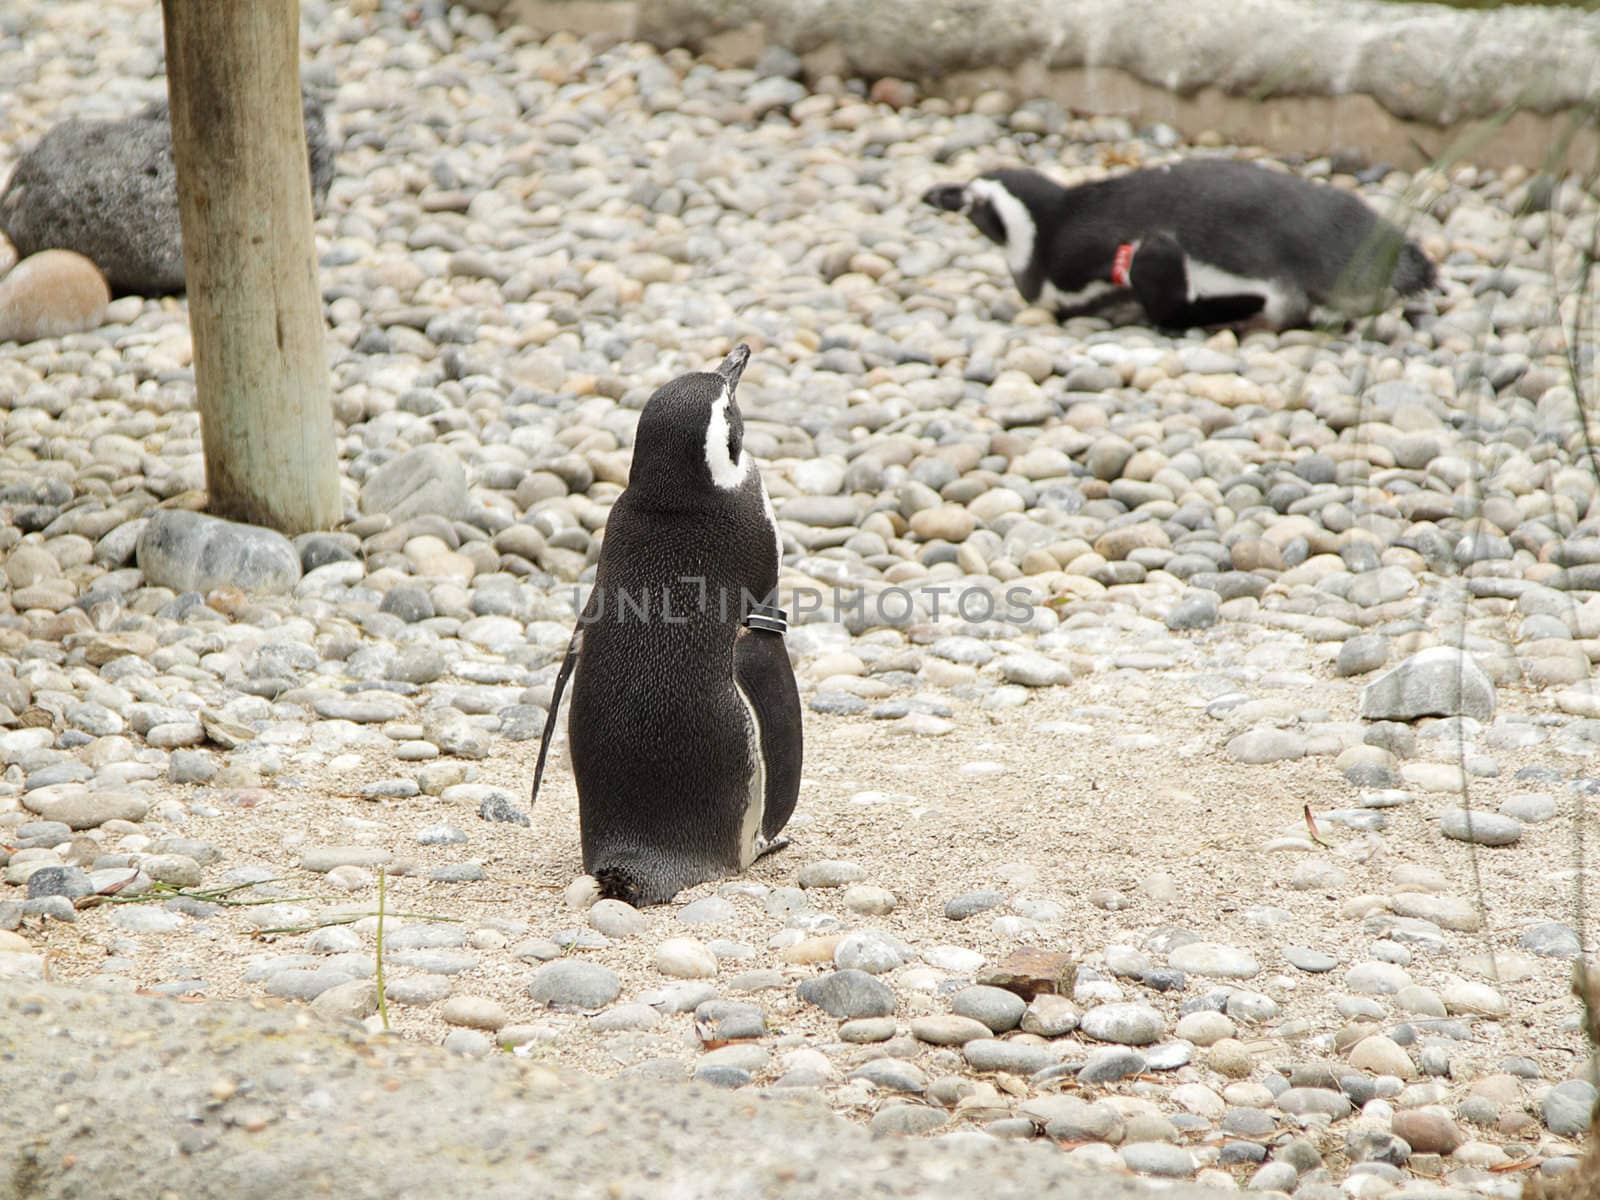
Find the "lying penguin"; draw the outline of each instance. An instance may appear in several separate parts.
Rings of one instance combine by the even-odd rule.
[[[967,184],[935,186],[921,199],[937,209],[965,214],[989,240],[1001,246],[1019,291],[1028,302],[1054,309],[1060,319],[1081,315],[1117,316],[1134,299],[1152,324],[1167,328],[1253,323],[1277,329],[1307,324],[1318,305],[1352,316],[1370,313],[1390,301],[1434,286],[1435,268],[1416,245],[1354,195],[1287,174],[1231,159],[1193,159],[1065,189],[1031,169],[992,171]]]
[[[536,799],[564,685],[575,667],[568,742],[578,795],[583,863],[604,896],[642,905],[666,903],[683,888],[743,871],[757,858],[788,843],[778,836],[796,805],[802,761],[801,703],[785,645],[786,615],[763,602],[775,595],[782,544],[758,467],[743,447],[743,420],[733,395],[750,353],[740,344],[713,373],[689,373],[666,384],[650,398],[638,421],[628,485],[610,510],[593,587],[557,678],[532,787]]]

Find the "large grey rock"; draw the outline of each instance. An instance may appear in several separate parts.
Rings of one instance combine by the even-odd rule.
[[[451,519],[463,518],[469,510],[468,484],[464,465],[451,449],[436,443],[428,443],[414,449],[385,464],[366,480],[360,495],[360,508],[365,513],[385,513],[396,523],[424,514],[435,514]]]
[[[20,158],[0,198],[0,228],[23,257],[51,248],[74,250],[95,262],[116,294],[158,295],[184,290],[185,280],[170,118],[164,99],[121,121],[67,120],[53,127]],[[303,95],[313,199],[319,209],[332,181],[335,149],[329,143],[322,103],[307,91]]]
[[[1470,655],[1448,646],[1435,646],[1412,655],[1362,689],[1360,714],[1364,719],[1410,721],[1425,716],[1445,716],[1466,715],[1487,723],[1493,716],[1495,705],[1494,685]]]
[[[259,1009],[244,1003],[179,1004],[154,997],[73,990],[36,981],[0,979],[0,1025],[11,1037],[0,1063],[0,1142],[9,1148],[9,1179],[27,1178],[26,1194],[39,1200],[95,1195],[180,1195],[197,1199],[259,1200],[332,1190],[345,1200],[468,1194],[479,1200],[626,1195],[763,1196],[781,1171],[783,1200],[821,1200],[858,1195],[925,1200],[1029,1200],[1041,1196],[1070,1196],[1077,1200],[1136,1200],[1149,1194],[1137,1181],[1086,1172],[1051,1146],[1010,1143],[972,1150],[933,1141],[884,1141],[809,1106],[658,1079],[600,1081],[508,1055],[469,1059],[418,1041],[367,1037],[360,1030],[291,1008]],[[306,1124],[289,1113],[360,1113],[340,1137],[306,1137]],[[1219,1200],[1234,1193],[1176,1184],[1161,1193],[1165,1200]],[[259,1088],[219,1102],[218,1081],[273,1080],[267,1099]],[[526,1143],[534,1130],[540,1147],[537,1165],[504,1148]],[[84,1120],[92,1118],[95,1137],[83,1137]],[[62,1121],[62,1105],[82,1119]]]
[[[181,508],[153,512],[140,536],[135,553],[147,584],[169,587],[178,592],[205,592],[222,585],[231,585],[245,592],[281,593],[290,591],[301,577],[300,559],[289,539],[270,529],[238,523]]]

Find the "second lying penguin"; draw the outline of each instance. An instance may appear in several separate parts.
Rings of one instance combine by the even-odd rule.
[[[743,445],[743,420],[733,396],[750,351],[740,344],[714,372],[690,373],[667,383],[650,398],[639,419],[628,483],[608,516],[593,588],[557,681],[532,788],[536,797],[566,675],[577,668],[569,719],[569,746],[578,795],[583,864],[603,895],[638,905],[663,904],[685,887],[740,872],[762,854],[785,843],[778,836],[796,805],[802,760],[801,705],[784,641],[784,613],[763,603],[776,592],[782,543],[758,467]]]
[[[1418,247],[1353,194],[1233,159],[1194,159],[1065,189],[1031,169],[992,171],[967,184],[935,187],[922,197],[932,207],[965,214],[989,240],[1001,246],[1015,283],[1025,300],[1055,310],[1059,318],[1106,313],[1135,299],[1153,324],[1168,328],[1257,322],[1277,329],[1306,324],[1314,306],[1328,306],[1356,316],[1383,304],[1390,288],[1404,296],[1433,286],[1435,268]]]

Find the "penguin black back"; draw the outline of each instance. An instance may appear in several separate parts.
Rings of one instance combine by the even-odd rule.
[[[776,591],[781,544],[759,471],[743,446],[743,420],[733,396],[749,352],[741,345],[716,372],[682,375],[653,394],[638,422],[629,481],[608,519],[595,581],[568,656],[576,668],[569,717],[569,745],[578,788],[584,865],[604,894],[639,904],[664,903],[685,886],[740,871],[775,840],[793,807],[798,792],[801,730],[798,695],[781,638],[782,622],[746,620]]]

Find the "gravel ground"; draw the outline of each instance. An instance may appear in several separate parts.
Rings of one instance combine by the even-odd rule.
[[[1578,183],[1472,170],[1414,176],[1326,159],[1288,165],[1387,206],[1403,197],[1444,284],[1425,306],[1346,331],[1167,336],[1020,310],[995,250],[915,200],[927,186],[1021,159],[1074,178],[1187,153],[1254,154],[986,96],[961,112],[898,81],[807,89],[777,50],[755,71],[717,70],[682,53],[530,39],[456,12],[307,3],[303,43],[343,146],[319,231],[348,525],[302,539],[244,589],[147,537],[200,505],[203,474],[183,302],[121,298],[97,332],[4,348],[0,633],[0,973],[191,998],[278,997],[378,1027],[378,880],[385,880],[383,987],[393,1028],[473,1057],[497,1048],[594,1073],[811,1094],[882,1134],[1053,1140],[1071,1163],[1303,1196],[1516,1196],[1524,1178],[1571,1171],[1594,1094],[1568,980],[1581,943],[1574,898],[1600,736],[1600,517],[1562,331],[1598,207]],[[551,684],[644,399],[671,376],[715,360],[740,339],[756,349],[739,397],[781,521],[809,752],[791,849],[656,910],[587,903],[563,739],[536,810],[525,799]],[[161,93],[159,12],[143,4],[30,3],[0,21],[0,79],[15,85],[0,175],[31,140],[64,116],[119,116]],[[1076,963],[1059,996],[984,983],[1032,946]],[[1593,380],[1593,329],[1581,329],[1577,378]]]

